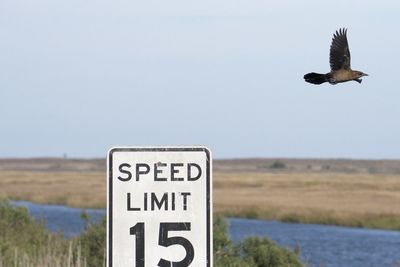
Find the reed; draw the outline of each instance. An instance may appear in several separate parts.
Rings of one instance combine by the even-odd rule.
[[[83,254],[82,249],[82,243],[79,237],[74,238],[69,240],[65,239],[61,233],[55,234],[48,232],[45,228],[44,224],[29,217],[26,209],[20,207],[16,208],[12,207],[7,200],[0,200],[0,267],[56,267],[87,267],[86,258]]]
[[[6,266],[23,267],[87,267],[86,260],[83,256],[82,258],[81,246],[73,243],[77,242],[62,240],[48,242],[48,246],[42,247],[37,247],[36,253],[32,254],[22,250],[18,247],[9,248],[14,251],[14,257],[8,259],[6,256],[0,255],[0,267]],[[69,243],[69,249],[67,250],[64,249],[65,244],[60,243]]]

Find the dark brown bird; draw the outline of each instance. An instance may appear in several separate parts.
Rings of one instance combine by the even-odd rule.
[[[350,62],[351,61],[349,48],[346,33],[347,35],[347,29],[343,28],[336,32],[333,36],[332,43],[330,49],[330,64],[331,72],[324,74],[320,74],[312,72],[305,75],[304,76],[305,81],[314,84],[321,84],[325,82],[329,82],[331,84],[335,84],[350,81],[356,81],[361,84],[362,80],[361,77],[369,75],[360,71],[352,70]]]

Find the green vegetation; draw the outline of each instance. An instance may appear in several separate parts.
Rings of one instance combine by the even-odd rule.
[[[393,214],[364,214],[352,217],[351,216],[341,217],[334,214],[330,214],[327,212],[315,212],[314,214],[306,216],[300,214],[294,213],[290,213],[284,214],[278,218],[279,221],[292,223],[318,224],[344,226],[359,228],[379,229],[394,230],[400,231],[400,216]]]
[[[222,216],[216,216],[214,220],[214,239],[213,243],[214,249],[214,267],[301,267],[303,266],[299,259],[297,254],[288,249],[279,247],[273,242],[267,238],[262,239],[255,237],[248,238],[239,244],[235,245],[229,238],[227,234],[227,225]],[[80,242],[82,245],[82,254],[87,260],[88,266],[101,266],[104,264],[105,252],[105,238],[106,220],[104,219],[98,224],[88,225],[87,229],[80,237]]]
[[[253,219],[276,220],[281,222],[292,223],[314,224],[331,225],[371,229],[380,229],[400,231],[400,217],[398,214],[384,213],[376,214],[372,213],[356,214],[336,214],[335,212],[321,211],[303,212],[305,211],[295,212],[283,212],[279,210],[269,209],[260,210],[256,208],[251,207],[245,210],[238,210],[234,212],[219,212],[218,214],[225,217],[236,217]]]
[[[84,261],[81,256],[79,243],[75,240],[65,240],[62,234],[52,234],[46,230],[43,222],[39,222],[32,219],[25,208],[19,207],[12,207],[7,200],[0,200],[0,266],[37,267],[57,267],[66,266],[71,267],[80,266],[84,266]]]
[[[286,169],[287,167],[285,163],[281,161],[278,160],[274,162],[270,167],[272,169]]]
[[[53,234],[46,230],[44,224],[31,218],[25,208],[11,206],[7,200],[0,200],[0,266],[37,267],[105,267],[106,223],[105,217],[101,222],[94,224],[89,223],[87,215],[83,213],[82,217],[86,224],[86,229],[80,236],[66,240],[61,233]],[[262,239],[255,237],[248,238],[239,244],[233,244],[227,234],[227,225],[222,216],[216,216],[214,222],[214,267],[299,267],[303,266],[295,253],[285,248],[281,248],[267,238]]]
[[[217,267],[300,267],[305,266],[300,261],[297,254],[289,249],[280,247],[268,238],[251,237],[247,238],[237,245],[233,244],[229,239],[227,235],[227,225],[222,216],[216,216],[214,222],[214,266]]]
[[[79,237],[80,242],[82,246],[82,253],[87,261],[88,266],[99,267],[106,265],[106,216],[99,223],[95,224],[89,224],[86,216],[85,222],[86,224],[86,229]]]
[[[66,240],[62,233],[54,234],[46,230],[43,222],[36,221],[30,217],[26,208],[20,207],[12,207],[7,200],[0,200],[0,266],[33,267],[84,267],[88,266],[98,267],[105,266],[105,250],[106,222],[105,217],[99,224],[89,224],[87,215],[82,213],[82,218],[86,223],[86,230],[78,237]]]

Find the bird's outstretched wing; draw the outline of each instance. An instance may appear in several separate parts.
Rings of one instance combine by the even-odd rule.
[[[338,70],[341,69],[350,69],[350,53],[346,33],[347,35],[347,29],[343,28],[336,32],[333,37],[330,49],[330,66],[332,71]]]

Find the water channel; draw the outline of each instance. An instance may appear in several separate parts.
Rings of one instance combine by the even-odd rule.
[[[234,242],[238,242],[248,236],[266,236],[283,246],[291,248],[300,248],[301,259],[315,267],[393,267],[400,266],[400,231],[375,230],[310,224],[294,224],[271,221],[233,218],[229,218],[229,235]],[[46,221],[46,227],[53,232],[63,232],[66,237],[71,237],[79,234],[84,229],[84,223],[81,217],[82,210],[59,205],[43,205],[22,201],[12,201],[13,205],[26,207],[34,218]],[[105,210],[99,209],[85,209],[92,223],[98,221],[105,215]]]

